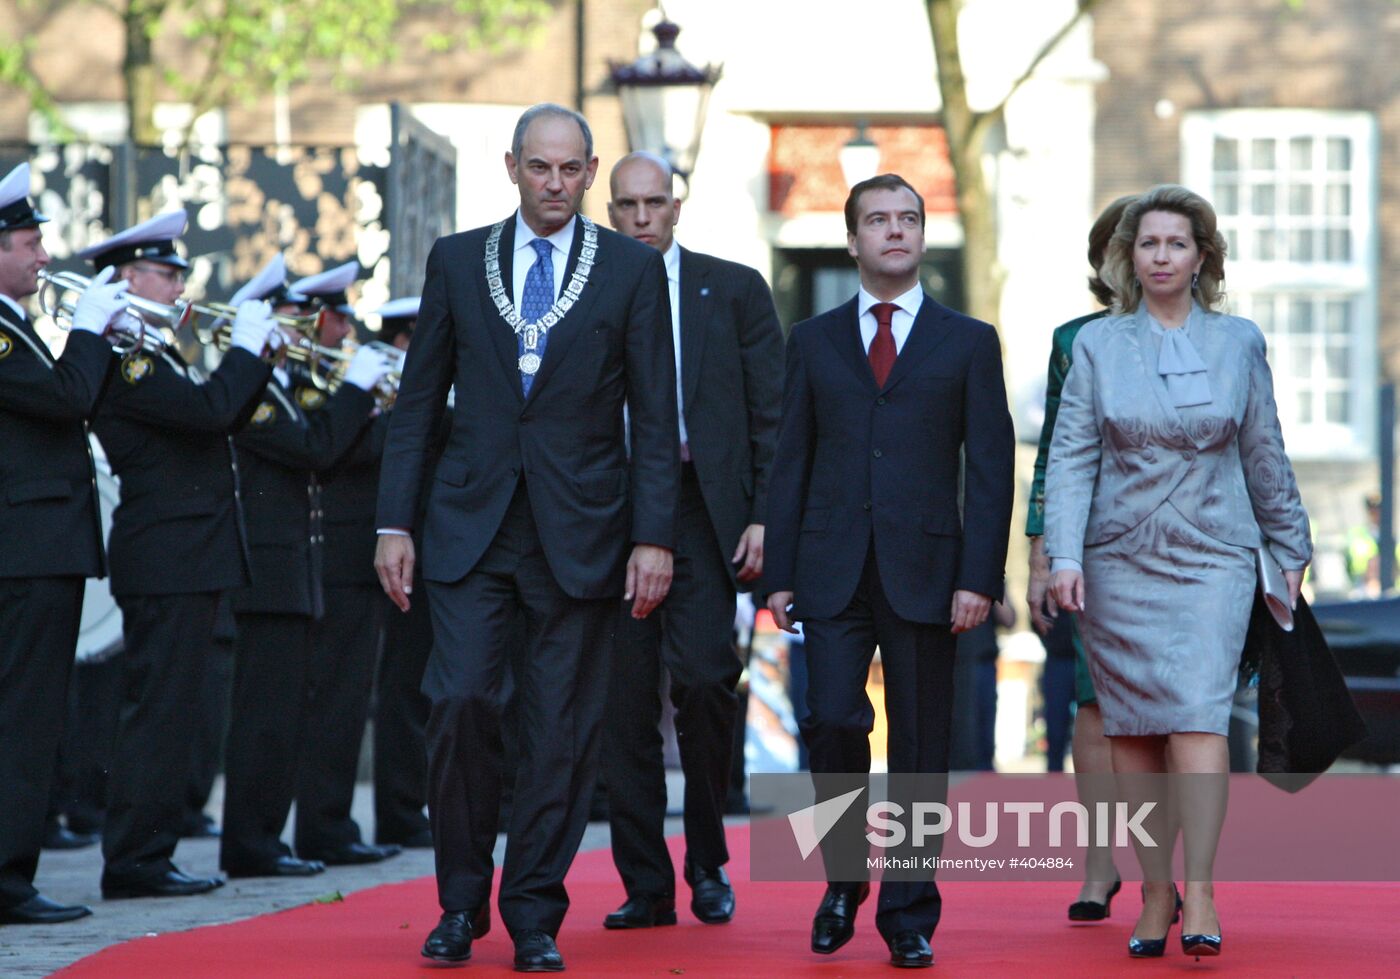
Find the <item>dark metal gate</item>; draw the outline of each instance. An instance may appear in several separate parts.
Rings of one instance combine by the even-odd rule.
[[[390,270],[390,293],[394,297],[420,294],[424,281],[427,257],[436,239],[455,230],[456,198],[456,149],[449,141],[420,122],[402,105],[395,103],[391,105],[391,155],[388,179],[386,207],[392,247]]]

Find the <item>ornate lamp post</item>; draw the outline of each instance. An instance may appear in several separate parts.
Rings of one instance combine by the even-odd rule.
[[[627,64],[611,63],[609,72],[621,99],[629,147],[633,151],[645,150],[663,157],[687,183],[697,156],[710,93],[721,75],[722,65],[695,66],[686,60],[674,46],[681,27],[665,18],[664,8],[661,21],[652,29],[657,41],[656,50]]]

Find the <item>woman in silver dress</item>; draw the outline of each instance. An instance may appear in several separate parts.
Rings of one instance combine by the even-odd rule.
[[[1229,712],[1256,582],[1255,549],[1267,545],[1284,569],[1294,600],[1311,555],[1309,528],[1281,436],[1263,335],[1249,320],[1220,313],[1225,245],[1209,202],[1183,187],[1161,185],[1127,207],[1108,249],[1103,278],[1114,289],[1114,315],[1086,325],[1076,338],[1050,453],[1046,487],[1046,549],[1052,563],[1052,589],[1061,607],[1077,613],[1118,781],[1131,811],[1147,801],[1159,803],[1144,826],[1164,846],[1137,848],[1145,879],[1143,911],[1128,947],[1134,957],[1161,956],[1176,906],[1170,864],[1177,826],[1167,827],[1159,773],[1169,773],[1188,871],[1181,925],[1183,950],[1193,955],[1218,955],[1221,944],[1211,871],[1225,810]]]

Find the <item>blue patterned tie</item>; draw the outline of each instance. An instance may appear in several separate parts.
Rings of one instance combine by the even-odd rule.
[[[555,296],[553,262],[553,245],[548,239],[536,238],[530,242],[537,254],[537,259],[528,271],[519,308],[520,315],[527,324],[538,323],[553,305]],[[523,392],[528,398],[534,377],[521,371]],[[541,331],[535,352],[542,358],[545,351],[547,336]],[[517,335],[519,355],[523,356],[526,351],[523,333]]]

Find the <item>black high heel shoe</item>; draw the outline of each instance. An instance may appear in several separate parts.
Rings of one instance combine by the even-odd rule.
[[[1173,888],[1176,901],[1176,911],[1172,920],[1168,925],[1167,932],[1160,938],[1146,938],[1130,937],[1128,945],[1129,956],[1134,958],[1163,957],[1167,939],[1170,933],[1171,925],[1176,923],[1180,916],[1181,898],[1173,881]],[[1196,937],[1208,937],[1206,936],[1192,936]]]
[[[1198,959],[1203,956],[1217,956],[1221,954],[1222,938],[1220,934],[1182,934],[1181,939],[1183,953],[1187,955],[1193,955]]]
[[[1068,913],[1068,920],[1078,922],[1089,922],[1105,920],[1111,916],[1111,902],[1113,898],[1121,889],[1122,881],[1120,876],[1108,891],[1103,902],[1089,901],[1076,901],[1069,906]]]

